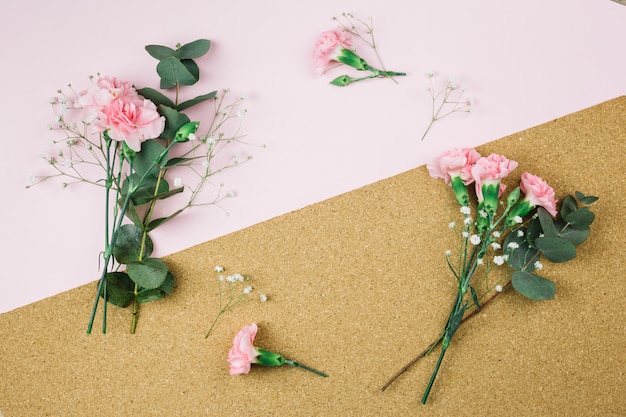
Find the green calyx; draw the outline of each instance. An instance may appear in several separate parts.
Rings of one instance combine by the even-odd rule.
[[[180,143],[189,141],[189,136],[197,131],[200,122],[188,122],[181,126],[177,131],[173,140]]]
[[[256,347],[259,354],[256,364],[263,366],[271,366],[275,367],[282,366],[285,362],[284,357],[278,353],[268,351],[264,349]]]
[[[469,206],[469,194],[466,186],[462,181],[461,177],[458,176],[451,179],[451,186],[453,190],[456,199],[460,206]]]
[[[350,66],[356,69],[361,71],[365,70],[369,70],[370,68],[366,61],[352,51],[348,49],[342,48],[340,53],[336,59],[340,62]]]

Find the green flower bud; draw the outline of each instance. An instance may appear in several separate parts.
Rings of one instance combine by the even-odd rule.
[[[257,347],[257,351],[259,355],[256,359],[256,364],[263,366],[272,366],[277,367],[282,365],[286,362],[283,356],[278,353],[268,351]]]
[[[176,133],[174,139],[175,142],[186,142],[189,140],[189,136],[197,131],[200,122],[189,122],[180,127]]]
[[[349,85],[352,81],[351,77],[350,77],[346,75],[343,75],[336,78],[332,81],[331,80],[330,84],[341,87]]]
[[[358,70],[369,70],[370,68],[366,61],[352,51],[348,49],[342,48],[340,53],[337,57],[336,60],[340,62],[350,66]]]
[[[507,207],[512,207],[516,204],[519,199],[520,195],[520,187],[518,186],[510,193],[507,199]]]

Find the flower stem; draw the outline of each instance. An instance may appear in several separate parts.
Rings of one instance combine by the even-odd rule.
[[[421,400],[421,404],[425,404],[430,392],[433,385],[435,379],[437,375],[444,356],[446,351],[447,351],[448,346],[443,346],[433,373],[432,374],[428,384]]]
[[[285,363],[295,367],[298,367],[314,373],[320,376],[324,377],[328,377],[328,375],[322,372],[306,366],[299,363],[295,361],[285,359]]]

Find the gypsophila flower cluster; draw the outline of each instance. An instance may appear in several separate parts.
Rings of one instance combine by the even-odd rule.
[[[245,276],[239,273],[235,273],[225,276],[223,274],[226,269],[222,266],[215,266],[214,271],[219,274],[217,279],[218,283],[218,312],[211,324],[205,336],[207,339],[213,330],[219,319],[223,314],[237,306],[249,301],[248,295],[252,294],[254,289],[250,282],[251,280],[249,276]],[[266,302],[268,298],[265,294],[260,294],[258,298],[261,303]]]
[[[467,91],[458,82],[454,77],[450,78],[443,89],[436,91],[433,80],[437,76],[433,71],[427,74],[430,84],[427,90],[432,101],[431,114],[430,120],[428,125],[420,140],[424,140],[434,124],[436,122],[454,113],[468,113],[472,112],[474,103],[472,98],[465,98]]]

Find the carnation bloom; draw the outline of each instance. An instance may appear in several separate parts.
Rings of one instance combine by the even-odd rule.
[[[352,35],[348,32],[343,31],[339,29],[332,30],[323,32],[315,43],[312,55],[316,69],[320,73],[326,72],[331,62],[336,61],[342,50],[350,48],[352,44]]]
[[[499,184],[498,196],[501,195],[505,188],[505,185],[501,183],[501,179],[507,177],[511,171],[515,169],[518,165],[517,161],[510,160],[502,155],[492,154],[487,157],[483,157],[477,160],[473,167],[471,169],[471,174],[476,184],[476,194],[479,202],[484,200],[483,191],[483,184],[488,185],[494,185]]]
[[[471,172],[472,166],[482,157],[475,149],[471,148],[455,149],[457,148],[445,152],[434,160],[433,162],[427,165],[428,172],[434,179],[443,179],[447,185],[451,185],[451,178],[459,176],[465,185],[471,184],[474,180]]]
[[[230,364],[230,374],[233,375],[247,374],[250,370],[252,363],[256,363],[259,352],[254,345],[254,341],[258,328],[255,322],[248,326],[244,326],[233,339],[233,345],[228,354],[228,361]]]
[[[83,118],[87,123],[91,123],[101,132],[107,132],[110,138],[117,141],[124,141],[133,151],[140,151],[141,143],[146,140],[158,137],[164,129],[165,120],[157,111],[155,104],[139,95],[135,89],[127,82],[121,81],[114,77],[100,77],[89,90],[83,92],[79,98],[79,104],[83,109],[84,113]]]
[[[520,182],[520,189],[525,195],[524,199],[529,202],[531,207],[541,206],[544,208],[553,216],[557,216],[555,194],[553,188],[549,186],[546,182],[539,177],[526,172],[522,174]]]

